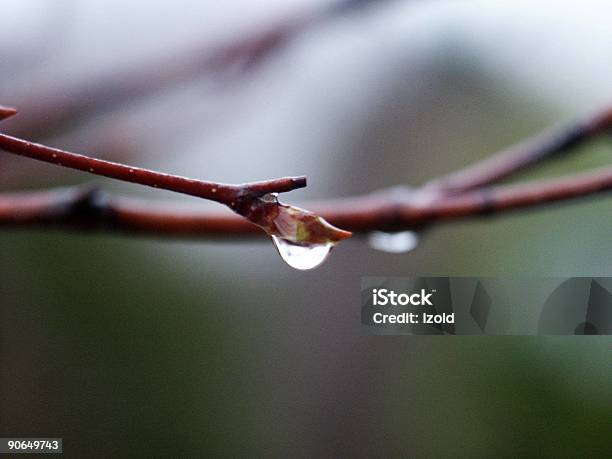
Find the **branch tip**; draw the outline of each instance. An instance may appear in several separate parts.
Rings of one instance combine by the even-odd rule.
[[[307,187],[307,177],[305,176],[298,176],[296,177],[291,177],[295,187],[295,189]]]
[[[17,110],[13,108],[10,107],[0,106],[0,121],[7,119],[17,114]]]
[[[269,193],[280,193],[292,191],[296,189],[307,187],[307,180],[306,176],[296,176],[294,177],[285,177],[276,179],[247,183],[241,186],[242,189],[254,195],[259,197]]]
[[[75,197],[71,207],[75,214],[85,216],[98,215],[104,212],[108,209],[108,205],[110,201],[110,197],[107,192],[96,186],[89,186],[77,189]]]

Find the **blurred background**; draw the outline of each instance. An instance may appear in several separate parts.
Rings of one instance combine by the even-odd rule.
[[[360,326],[360,280],[362,276],[612,276],[612,200],[602,197],[547,209],[440,226],[426,233],[415,251],[398,255],[375,251],[361,237],[342,243],[323,266],[311,272],[294,271],[282,262],[269,240],[184,241],[13,229],[0,232],[0,436],[62,436],[67,457],[249,455],[284,456],[404,456],[423,457],[560,456],[609,457],[612,420],[612,344],[609,337],[389,337],[361,335]],[[465,165],[541,130],[612,103],[612,4],[605,1],[332,1],[158,0],[146,2],[75,0],[3,0],[0,21],[0,103],[20,108],[20,116],[2,123],[4,132],[113,160],[199,178],[235,183],[303,173],[309,177],[309,188],[284,195],[287,202],[362,194],[397,184],[415,185]],[[7,191],[90,183],[91,176],[0,153],[0,190]],[[521,178],[549,177],[611,163],[611,140],[603,139]],[[190,202],[194,198],[96,178],[105,189],[125,195]]]

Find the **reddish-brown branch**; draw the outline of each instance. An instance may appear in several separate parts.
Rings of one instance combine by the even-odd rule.
[[[30,142],[17,138],[0,134],[0,149],[22,156],[58,165],[124,181],[177,192],[211,200],[227,205],[234,208],[238,198],[246,193],[258,196],[274,192],[285,192],[306,186],[306,177],[289,177],[272,180],[236,185],[231,185],[207,181],[197,180],[94,158]]]
[[[313,203],[308,206],[333,223],[356,232],[379,230],[395,231],[425,227],[434,223],[487,214],[494,214],[592,195],[612,190],[612,167],[552,180],[493,187],[484,186],[601,133],[609,131],[612,125],[612,110],[607,110],[569,129],[565,134],[545,135],[496,156],[497,161],[486,160],[467,169],[429,183],[417,189],[394,189],[365,196]],[[99,191],[77,189],[0,195],[0,226],[56,225],[72,228],[143,233],[164,236],[191,237],[252,235],[262,232],[252,223],[233,214],[216,212],[193,207],[186,208],[117,197],[110,197]],[[287,178],[241,185],[227,185],[184,178],[96,159],[43,146],[0,134],[0,148],[25,156],[127,181],[171,190],[222,202],[242,215],[251,212],[249,219],[269,231],[273,221],[263,217],[281,209],[274,202],[252,199],[267,193],[285,191],[305,186],[305,177]],[[316,221],[324,240],[331,235],[336,241],[349,237],[349,233],[312,219],[312,213],[300,213],[299,221]],[[2,108],[0,113],[7,117],[15,113],[10,109]]]
[[[334,227],[312,212],[279,203],[277,199],[269,194],[289,191],[306,186],[306,177],[287,177],[278,179],[234,185],[192,179],[94,158],[34,143],[18,138],[0,134],[0,149],[22,156],[119,180],[168,190],[214,201],[227,205],[232,210],[264,230],[271,235],[297,245],[310,244],[336,243],[351,236],[350,232]],[[101,223],[105,226],[111,226],[108,220],[99,220],[100,215],[107,215],[108,206],[102,209],[103,213],[92,212],[91,199],[83,200],[77,197],[78,206],[69,206],[67,217],[71,223],[75,220],[73,210],[79,210],[77,221],[80,225],[91,226],[92,222],[80,219],[84,204],[87,217],[95,217],[93,224]],[[3,109],[7,117],[11,115],[10,109]],[[14,222],[9,211],[9,220]],[[95,209],[99,209],[96,201]]]
[[[597,171],[555,179],[481,189],[458,195],[451,195],[443,198],[429,206],[423,214],[424,221],[448,220],[476,215],[485,215],[538,206],[556,202],[591,196],[595,194],[612,191],[612,168],[604,168]]]
[[[508,177],[513,174],[542,161],[569,151],[583,142],[612,129],[612,108],[609,108],[584,120],[563,128],[549,131],[500,152],[476,164],[432,181],[426,185],[429,190],[449,194],[457,194],[478,188]]]
[[[239,237],[265,234],[260,228],[233,213],[207,210],[197,206],[157,203],[135,199],[109,196],[100,191],[87,188],[74,188],[28,193],[0,194],[0,227],[36,227],[57,226],[70,229],[112,231],[168,237]],[[358,233],[380,230],[394,231],[419,228],[436,223],[486,215],[491,215],[589,196],[612,190],[612,167],[597,171],[565,178],[514,185],[495,187],[454,196],[445,196],[432,201],[424,200],[422,193],[408,189],[401,194],[396,190],[359,197],[307,204],[309,208],[333,224]]]

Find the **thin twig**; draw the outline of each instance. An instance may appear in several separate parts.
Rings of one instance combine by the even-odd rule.
[[[286,192],[306,186],[306,177],[288,177],[265,181],[234,185],[192,179],[94,158],[30,142],[17,138],[0,134],[0,149],[22,156],[58,165],[124,181],[172,191],[202,198],[218,202],[234,208],[239,197],[247,192],[257,196],[275,192]]]
[[[498,181],[547,159],[566,153],[581,143],[607,131],[612,128],[612,107],[582,121],[577,122],[572,125],[547,131],[543,133],[500,152],[478,163],[440,178],[431,181],[426,186],[429,190],[447,194],[457,194],[478,188]]]

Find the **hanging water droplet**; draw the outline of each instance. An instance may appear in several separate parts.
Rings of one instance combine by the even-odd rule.
[[[315,268],[323,263],[334,246],[334,244],[330,243],[303,245],[294,243],[274,235],[271,235],[272,239],[282,259],[291,267],[300,270],[307,270]]]
[[[371,247],[377,250],[392,253],[406,253],[416,248],[419,242],[419,235],[412,231],[405,231],[393,233],[374,231],[368,235],[368,242]]]

